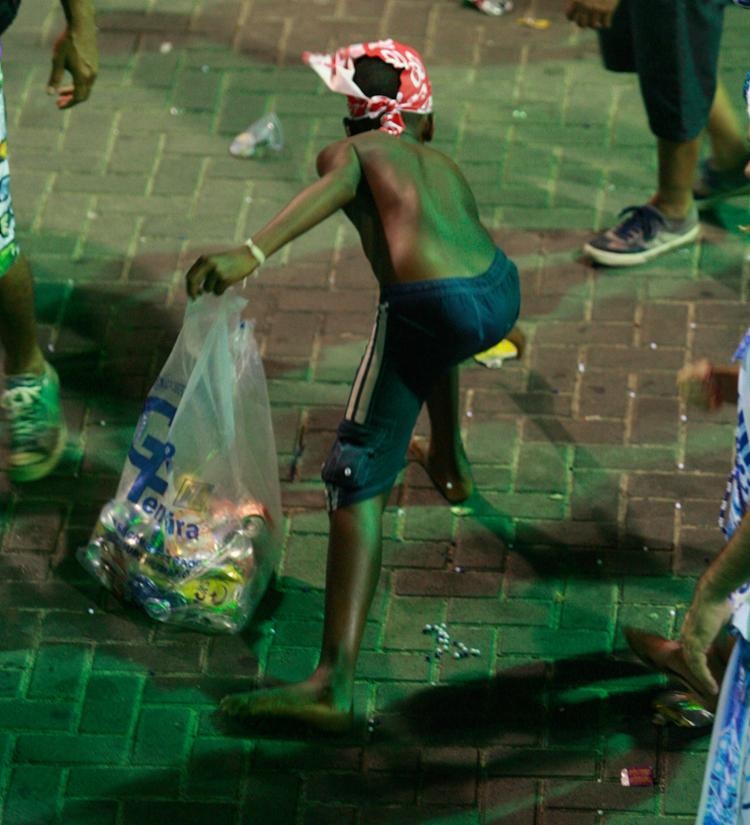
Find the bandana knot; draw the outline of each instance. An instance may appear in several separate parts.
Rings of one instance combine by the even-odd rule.
[[[332,91],[346,95],[351,117],[355,119],[369,118],[374,119],[380,118],[380,130],[398,137],[406,128],[401,113],[405,111],[428,115],[432,110],[432,96],[431,85],[422,59],[417,50],[391,39],[362,44],[354,44],[338,50],[333,54],[303,53],[303,61],[315,71]],[[396,99],[380,95],[369,97],[354,83],[355,62],[358,58],[367,56],[379,59],[400,71],[400,86]]]

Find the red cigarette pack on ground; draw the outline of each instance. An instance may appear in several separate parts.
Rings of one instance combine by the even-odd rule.
[[[630,768],[623,768],[621,772],[621,784],[627,787],[654,786],[654,772],[652,767],[632,767]]]

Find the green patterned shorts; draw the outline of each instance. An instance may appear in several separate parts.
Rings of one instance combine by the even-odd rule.
[[[15,236],[15,224],[10,191],[10,174],[8,158],[7,135],[2,71],[0,68],[0,279],[7,272],[18,256],[19,249]]]

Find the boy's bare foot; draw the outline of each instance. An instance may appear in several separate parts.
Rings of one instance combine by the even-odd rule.
[[[425,438],[413,437],[409,446],[408,457],[423,466],[438,491],[450,504],[456,504],[464,501],[471,496],[474,486],[469,463],[461,447],[459,459],[449,460],[442,459],[432,453]]]
[[[709,695],[703,690],[685,661],[682,644],[678,641],[669,640],[657,634],[631,627],[625,627],[624,634],[628,645],[641,661],[649,667],[677,680],[689,688],[709,711],[715,712],[719,697]],[[708,664],[717,683],[721,684],[729,654],[725,644],[711,644],[708,650]]]
[[[522,358],[526,347],[526,337],[517,325],[515,326],[506,334],[505,339],[511,341],[515,346],[518,352],[518,359]]]
[[[352,707],[346,710],[333,706],[330,689],[322,689],[320,685],[311,681],[301,683],[229,695],[221,701],[220,709],[228,715],[246,719],[292,721],[304,723],[328,732],[340,732],[348,730],[352,726],[353,714]]]

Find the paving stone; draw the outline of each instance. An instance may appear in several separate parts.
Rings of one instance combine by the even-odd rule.
[[[535,815],[537,799],[537,785],[534,781],[492,777],[485,781],[482,788],[484,815],[483,822],[488,823],[502,823],[502,825],[532,825],[535,821]]]
[[[462,572],[451,571],[445,572],[411,570],[397,571],[394,575],[394,589],[396,594],[401,595],[428,596],[492,596],[499,592],[501,577],[499,573],[466,571]]]
[[[175,818],[186,825],[197,825],[208,817],[219,825],[230,825],[236,821],[237,813],[237,806],[218,803],[214,801],[204,803],[192,802],[173,802],[153,801],[149,802],[133,801],[125,803],[123,807],[124,815],[123,822],[129,825],[156,825],[169,819]]]
[[[22,735],[17,738],[15,761],[19,763],[64,764],[95,764],[104,765],[122,763],[129,748],[129,742],[125,736],[114,737],[102,735],[69,734],[55,735],[46,733]]]
[[[519,627],[515,628],[504,628],[499,637],[499,654],[525,654],[553,658],[594,653],[609,650],[609,634],[605,632],[581,630],[551,630],[544,628],[528,627]]]
[[[411,542],[385,540],[383,544],[383,568],[422,568],[439,569],[443,567],[451,554],[452,547],[443,542]],[[455,561],[462,561],[463,557],[460,548],[452,556]]]
[[[464,623],[470,623],[474,622],[479,624],[487,622],[494,625],[534,625],[545,626],[549,625],[552,603],[547,601],[534,601],[516,598],[506,600],[478,598],[450,598],[448,608],[448,620]]]
[[[125,734],[130,733],[132,720],[136,712],[142,689],[142,679],[136,676],[99,674],[93,674],[87,679],[85,696],[82,704],[79,729],[82,733]]]
[[[570,510],[572,518],[576,520],[615,522],[619,518],[621,491],[623,476],[617,472],[610,472],[578,470],[574,473],[572,484],[573,488],[570,503]]]
[[[74,699],[77,695],[89,657],[86,647],[66,645],[46,645],[38,649],[29,687],[28,694],[31,699],[48,698],[61,698]]]
[[[220,739],[201,738],[195,739],[190,756],[186,786],[187,794],[192,799],[217,799],[236,801],[240,798],[242,778],[247,764],[246,748],[242,744]]]
[[[602,809],[626,810],[636,812],[653,812],[653,792],[647,788],[624,787],[618,782],[600,782],[594,781],[577,783],[575,787],[566,786],[563,780],[554,780],[548,781],[548,793],[547,806],[551,808],[572,808],[601,810]]]
[[[190,673],[198,671],[202,651],[198,646],[185,644],[155,645],[123,644],[118,643],[97,648],[94,658],[92,670],[106,672],[122,672],[147,674],[176,673],[174,672]]]
[[[69,799],[64,802],[61,821],[74,822],[78,825],[115,825],[118,815],[118,806],[116,802],[103,801],[71,800]]]
[[[560,626],[564,628],[583,628],[595,630],[610,630],[616,613],[617,589],[615,585],[607,582],[577,581],[573,579],[567,583],[562,606]]]
[[[34,701],[30,700],[19,701],[15,699],[2,699],[0,703],[0,727],[5,730],[30,731],[40,730],[59,731],[65,731],[70,730],[76,710],[75,705],[69,702],[62,702],[38,700]]]
[[[54,546],[64,518],[64,506],[58,502],[24,502],[14,509],[10,528],[7,533],[3,545],[4,549],[13,551],[30,550],[38,550]]]
[[[3,820],[14,825],[27,825],[27,823],[46,823],[55,821],[63,780],[63,769],[50,766],[18,766],[13,771],[4,796],[5,802]]]
[[[136,729],[133,756],[133,763],[147,765],[167,765],[178,764],[183,761],[189,735],[192,729],[192,712],[186,708],[164,707],[142,707]]]
[[[70,771],[66,793],[70,798],[91,799],[157,799],[163,795],[165,788],[178,781],[178,772],[173,769],[142,767],[73,767]]]
[[[596,760],[593,754],[569,750],[518,748],[492,748],[486,754],[489,776],[576,776],[587,777],[596,773]]]
[[[686,753],[682,754],[669,754],[667,761],[664,802],[665,812],[670,815],[680,814],[687,815],[696,811],[698,806],[705,767],[705,753]]]

